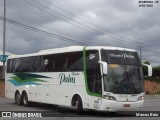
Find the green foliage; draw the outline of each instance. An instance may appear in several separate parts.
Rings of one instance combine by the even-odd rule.
[[[160,66],[156,66],[158,67],[153,67],[153,74],[151,78],[150,79],[151,81],[160,83]]]
[[[156,76],[160,77],[160,66],[156,66],[158,67],[154,67],[153,70],[153,77],[158,77]]]
[[[151,77],[150,80],[151,81],[155,82],[160,83],[160,77],[156,76],[158,77]]]
[[[146,78],[154,82],[159,82],[160,84],[160,66],[156,66],[158,67],[153,67],[153,71],[152,69],[153,72],[152,77],[151,77]],[[147,67],[142,65],[143,73],[144,76],[147,76],[148,72]],[[146,61],[143,63],[150,65],[150,62]]]
[[[158,90],[157,95],[160,95],[160,91],[159,92]]]
[[[150,62],[149,61],[145,61],[144,63],[150,65]]]

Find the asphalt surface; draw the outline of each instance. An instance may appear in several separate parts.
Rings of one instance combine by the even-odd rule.
[[[128,111],[118,112],[116,114],[112,113],[104,112],[86,111],[82,114],[77,114],[76,109],[72,108],[67,108],[69,107],[51,105],[47,104],[33,103],[28,107],[20,106],[14,104],[14,100],[13,99],[9,99],[4,97],[0,97],[0,111],[2,112],[11,111],[15,113],[23,113],[23,115],[26,114],[28,115],[27,111],[39,112],[40,114],[37,113],[37,116],[38,115],[42,114],[42,118],[22,118],[25,120],[37,119],[38,120],[44,119],[48,120],[52,119],[50,120],[81,120],[85,119],[90,120],[113,120],[160,120],[160,96],[146,96],[145,99],[145,101],[143,109],[140,111],[130,112],[132,111],[126,112]],[[0,120],[12,120],[23,119],[19,117],[12,118],[2,117],[1,118],[0,116]],[[144,116],[144,115],[147,117],[135,117],[135,114],[139,115],[137,114],[139,113]],[[44,117],[44,116],[48,116],[49,117]],[[148,114],[149,116],[149,117],[147,116]],[[16,115],[18,114],[13,114]],[[152,113],[152,118],[151,116]],[[158,113],[158,118],[157,116]]]

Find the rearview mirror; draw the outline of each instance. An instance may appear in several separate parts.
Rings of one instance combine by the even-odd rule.
[[[107,72],[108,68],[107,62],[99,61],[97,62],[100,63],[102,66],[102,70],[103,74],[107,75],[108,71]]]
[[[140,63],[145,66],[146,66],[148,70],[148,74],[147,75],[148,77],[152,76],[152,66],[144,63]]]

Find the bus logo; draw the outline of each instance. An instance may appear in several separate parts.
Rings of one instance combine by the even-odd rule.
[[[67,77],[64,73],[61,73],[60,76],[59,74],[60,84],[65,83],[75,83],[75,78],[70,76],[70,73]]]
[[[112,57],[116,58],[114,57],[119,58],[125,58],[134,59],[134,57],[135,56],[124,53],[122,54],[116,54],[112,53],[108,55],[111,57]]]

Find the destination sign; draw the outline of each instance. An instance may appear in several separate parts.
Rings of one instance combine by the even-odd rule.
[[[127,64],[140,64],[140,60],[137,52],[128,51],[114,50],[101,50],[102,54],[102,59],[103,61],[107,61],[108,63],[112,63]]]

